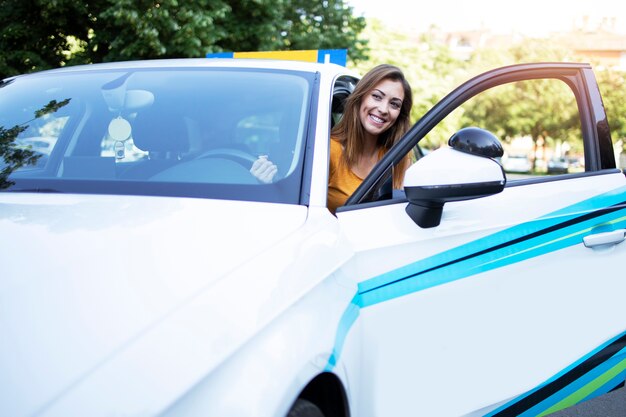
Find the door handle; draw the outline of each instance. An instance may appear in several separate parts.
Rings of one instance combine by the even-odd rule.
[[[584,245],[589,248],[605,245],[614,245],[620,243],[625,240],[626,236],[626,229],[620,229],[614,231],[608,232],[589,235],[584,237],[583,240]]]

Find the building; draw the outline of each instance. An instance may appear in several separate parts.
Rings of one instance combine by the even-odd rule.
[[[585,16],[578,22],[574,23],[570,31],[553,33],[546,38],[548,42],[559,44],[572,51],[574,55],[582,60],[598,65],[620,69],[626,71],[626,34],[620,33],[616,27],[616,19],[612,17],[595,19]],[[508,34],[496,33],[484,28],[472,30],[443,32],[436,34],[435,38],[446,44],[459,59],[469,59],[473,51],[483,48],[500,49],[522,42],[529,38],[518,32]]]

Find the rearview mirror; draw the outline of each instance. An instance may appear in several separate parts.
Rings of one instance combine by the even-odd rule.
[[[406,211],[413,221],[423,228],[435,227],[440,224],[444,204],[448,202],[459,201],[483,197],[501,192],[506,184],[506,176],[500,164],[494,158],[501,156],[503,152],[501,145],[495,136],[486,130],[472,127],[460,130],[451,137],[448,148],[441,148],[427,155],[411,166],[405,174],[404,187],[408,203]]]

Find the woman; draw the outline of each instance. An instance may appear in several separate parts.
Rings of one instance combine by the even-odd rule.
[[[355,89],[346,100],[343,117],[331,132],[329,181],[327,206],[333,214],[338,207],[343,205],[347,199],[362,182],[382,156],[391,148],[410,127],[410,112],[412,105],[412,95],[411,88],[400,69],[392,65],[384,64],[372,69],[359,81]],[[408,155],[394,167],[393,184],[394,188],[401,188],[405,171],[410,163]]]

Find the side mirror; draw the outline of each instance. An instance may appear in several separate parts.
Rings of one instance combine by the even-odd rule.
[[[501,192],[506,184],[506,177],[500,164],[494,158],[502,156],[503,150],[499,140],[491,133],[480,128],[470,127],[459,130],[449,140],[449,148],[441,148],[427,155],[411,166],[405,174],[404,187],[408,203],[406,211],[413,221],[423,228],[435,227],[440,224],[444,204],[448,202],[459,201],[483,197]]]

